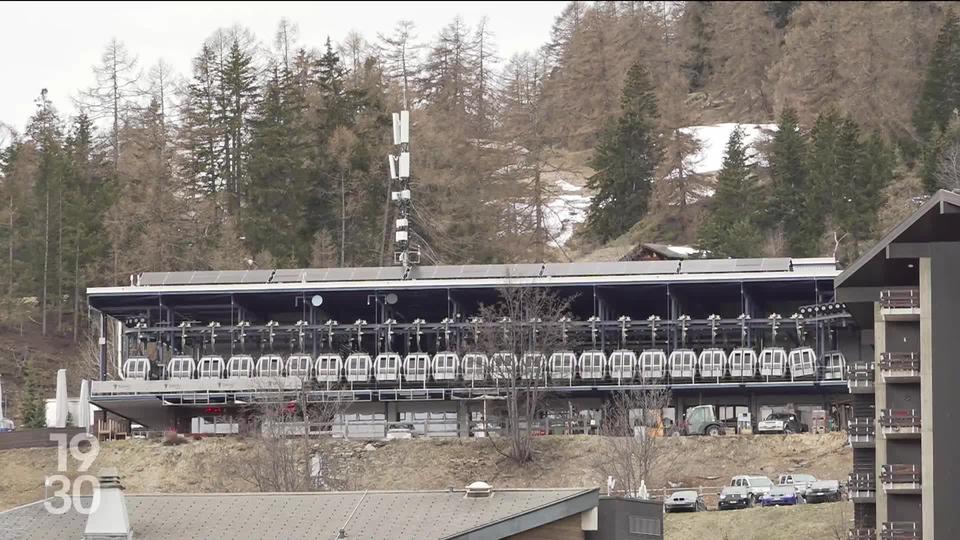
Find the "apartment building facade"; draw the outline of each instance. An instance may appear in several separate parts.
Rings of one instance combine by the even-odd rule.
[[[912,540],[953,537],[960,529],[960,514],[954,507],[960,496],[960,465],[955,456],[960,447],[960,260],[960,195],[941,190],[835,279],[837,300],[845,303],[862,329],[861,348],[874,353],[861,355],[862,360],[848,365],[848,383],[853,400],[853,417],[847,426],[854,457],[849,492],[854,505],[854,525],[848,537],[855,540]]]

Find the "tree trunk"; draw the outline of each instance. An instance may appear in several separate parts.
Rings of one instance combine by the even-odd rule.
[[[43,275],[42,276],[41,317],[42,335],[47,335],[47,303],[48,281],[49,236],[49,210],[50,206],[49,195],[49,188],[45,195],[45,212],[44,237]]]
[[[80,230],[78,225],[75,234],[75,253],[74,276],[73,313],[73,339],[76,344],[78,342],[79,334],[80,291]]]
[[[538,162],[535,171],[534,180],[535,198],[534,202],[535,206],[535,222],[536,262],[544,262],[545,240],[543,217],[543,200],[541,186],[541,168]]]
[[[62,184],[58,192],[58,229],[57,262],[57,333],[62,335],[63,329],[63,311],[64,307],[63,296],[63,193]]]
[[[341,171],[340,176],[341,213],[341,223],[340,246],[340,266],[341,268],[345,266],[345,249],[346,227],[345,202],[345,192],[344,175]]]
[[[14,198],[11,192],[9,207],[9,230],[10,228],[8,243],[8,268],[9,272],[8,281],[8,295],[12,297],[14,289],[14,267],[15,239]]]

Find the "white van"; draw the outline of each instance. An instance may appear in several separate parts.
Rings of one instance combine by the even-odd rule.
[[[733,477],[730,483],[730,486],[742,487],[746,488],[751,497],[755,501],[759,501],[762,496],[770,491],[774,486],[773,482],[766,476],[739,475]]]

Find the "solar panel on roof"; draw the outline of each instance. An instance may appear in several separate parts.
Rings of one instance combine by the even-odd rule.
[[[168,272],[165,277],[162,284],[165,285],[186,285],[192,283],[193,276],[196,272]]]
[[[243,283],[244,278],[249,271],[243,270],[231,270],[229,271],[223,271],[219,272],[215,280],[216,283],[221,284],[230,284]]]
[[[163,284],[167,276],[167,272],[143,272],[139,278],[139,284],[144,286],[161,285]]]
[[[271,270],[250,270],[245,272],[241,282],[244,283],[267,283],[274,272]]]
[[[560,277],[565,276],[586,276],[652,274],[673,274],[679,271],[679,261],[637,261],[635,262],[606,262],[549,264],[544,275]]]
[[[721,273],[744,272],[775,271],[790,271],[790,260],[785,258],[774,258],[770,259],[756,258],[749,259],[720,259],[686,260],[680,262],[680,273]]]
[[[274,272],[272,282],[279,283],[294,283],[303,281],[304,275],[304,270],[300,269],[279,269]]]

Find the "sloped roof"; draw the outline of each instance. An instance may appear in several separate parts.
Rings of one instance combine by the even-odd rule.
[[[923,243],[953,241],[960,241],[960,194],[942,190],[936,193],[911,215],[892,229],[869,250],[835,278],[835,287],[884,285],[889,286],[906,285],[911,276],[899,265],[888,264],[887,250],[892,243]]]
[[[345,528],[348,539],[395,539],[399,540],[452,539],[474,540],[500,538],[571,516],[597,506],[599,497],[597,489],[502,489],[487,498],[466,498],[463,490],[435,491],[203,494],[177,494],[125,495],[134,538],[146,540],[167,540],[219,538],[242,539],[252,538],[333,539],[341,527]],[[0,539],[48,540],[82,537],[87,517],[74,511],[59,515],[48,513],[42,501],[0,513]]]

